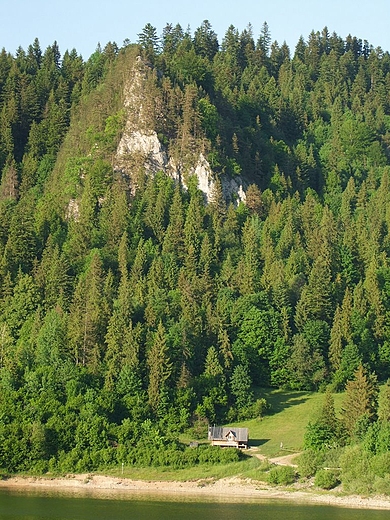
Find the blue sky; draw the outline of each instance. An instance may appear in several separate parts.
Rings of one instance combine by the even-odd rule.
[[[115,41],[120,47],[126,38],[135,43],[138,34],[149,21],[161,35],[165,23],[180,23],[184,30],[189,24],[192,33],[205,19],[209,20],[220,41],[231,23],[241,32],[250,21],[253,27],[255,39],[257,39],[264,21],[268,22],[272,39],[282,44],[285,39],[292,53],[301,34],[306,40],[312,29],[321,31],[324,27],[344,38],[349,34],[368,41],[375,47],[390,51],[390,0],[384,0],[293,0],[235,0],[196,0],[190,3],[183,0],[149,0],[145,1],[93,0],[0,0],[1,23],[0,38],[0,48],[4,47],[13,54],[20,44],[25,50],[37,36],[43,50],[57,40],[62,55],[66,49],[75,48],[86,60],[94,51],[99,41],[103,47],[109,41]]]

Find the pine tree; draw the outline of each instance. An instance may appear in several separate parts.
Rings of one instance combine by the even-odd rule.
[[[334,317],[330,336],[329,355],[329,359],[333,370],[336,371],[340,366],[344,344],[344,338],[341,321],[341,311],[339,305],[337,305]]]
[[[104,282],[101,259],[98,252],[94,251],[91,258],[91,262],[88,271],[81,276],[76,287],[70,310],[68,330],[70,345],[73,351],[74,360],[77,365],[88,366],[94,373],[98,370],[102,357],[104,349],[104,340],[108,318],[104,312],[104,297],[103,292]]]
[[[239,410],[244,408],[248,406],[253,403],[254,398],[252,390],[252,381],[249,372],[248,367],[240,364],[234,368],[230,381],[231,392],[234,396],[236,405]]]
[[[138,34],[138,42],[144,50],[147,58],[153,62],[154,58],[159,50],[160,41],[157,32],[156,28],[149,23],[147,23],[144,27],[141,33]]]
[[[385,385],[380,388],[378,399],[378,411],[377,409],[378,420],[384,423],[390,423],[390,380],[388,380]]]
[[[262,215],[263,205],[261,195],[261,191],[256,184],[251,184],[248,188],[246,192],[246,204],[249,209],[252,213],[258,214],[260,216]]]
[[[184,244],[184,212],[181,188],[179,183],[175,188],[171,205],[169,211],[169,221],[164,238],[162,250],[163,254],[169,253],[173,253],[179,260],[183,260],[185,247]]]
[[[154,335],[152,344],[147,354],[147,363],[149,371],[148,396],[150,405],[153,411],[157,413],[163,393],[167,390],[168,381],[172,372],[172,364],[169,359],[168,348],[166,342],[166,333],[162,322],[160,322]]]
[[[237,282],[243,295],[257,292],[259,285],[260,257],[259,242],[259,221],[255,216],[245,222],[242,232],[242,236],[243,256],[238,265],[237,270]]]
[[[11,334],[9,326],[3,321],[0,325],[0,369],[6,367],[10,367],[15,362],[14,355],[14,339]]]
[[[377,393],[376,378],[373,374],[368,374],[361,364],[354,374],[354,379],[347,382],[345,398],[342,411],[342,420],[348,434],[351,436],[356,433],[362,423],[364,428],[364,421],[372,421],[375,417]]]
[[[302,290],[301,297],[296,307],[295,321],[298,328],[302,329],[307,321],[311,319],[317,319],[329,322],[332,310],[332,281],[329,257],[319,256],[314,262],[309,278],[308,283]]]
[[[15,160],[10,160],[12,161],[6,163],[4,167],[1,179],[0,190],[0,200],[8,199],[17,200],[19,193],[19,179],[18,168]]]
[[[18,205],[12,216],[9,229],[7,242],[4,251],[4,258],[5,266],[15,275],[19,269],[26,273],[31,270],[37,251],[37,239],[33,219],[33,209],[34,199],[29,200],[26,196]]]
[[[340,421],[336,416],[333,396],[328,386],[325,394],[323,403],[319,417],[312,423],[310,422],[307,427],[304,438],[304,445],[306,449],[323,450],[335,447],[342,441],[342,427]]]
[[[37,310],[40,300],[37,287],[31,275],[25,274],[20,269],[16,277],[16,278],[12,296],[5,310],[4,314],[6,322],[15,338],[19,337],[22,327],[35,312]]]
[[[212,30],[212,26],[208,20],[204,20],[199,28],[195,31],[193,40],[196,53],[210,60],[212,60],[218,51],[219,45],[216,33]]]

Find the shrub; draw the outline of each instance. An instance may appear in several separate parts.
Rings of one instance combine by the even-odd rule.
[[[259,418],[263,417],[266,412],[270,409],[270,406],[264,398],[258,398],[253,405],[253,416]]]
[[[339,480],[337,476],[334,471],[323,469],[321,469],[316,473],[315,478],[315,485],[321,488],[329,490],[335,487],[339,484]]]
[[[344,452],[344,448],[334,448],[324,452],[324,461],[323,466],[328,467],[333,469],[341,467],[340,466],[340,458],[341,456]]]
[[[184,466],[188,467],[192,467],[198,463],[198,449],[194,448],[186,448],[186,449],[183,453],[183,462]]]
[[[315,475],[318,470],[322,467],[324,460],[325,454],[322,452],[311,450],[307,450],[301,454],[298,459],[298,472],[301,477],[306,478],[310,477]]]
[[[289,466],[277,466],[272,468],[268,474],[268,482],[272,484],[279,485],[285,485],[292,484],[295,480],[295,471],[293,467]]]
[[[373,471],[375,475],[382,478],[390,476],[390,452],[381,453],[371,458],[371,466]]]
[[[170,466],[176,469],[194,466],[198,464],[224,464],[236,462],[242,457],[241,450],[230,448],[224,449],[209,445],[200,445],[195,448],[172,444],[161,448],[150,446],[122,447],[120,455],[119,462],[124,462],[129,465],[140,467],[159,467]]]
[[[347,447],[344,452],[340,457],[341,476],[341,480],[346,491],[359,494],[367,494],[373,492],[373,484],[375,477],[371,467],[371,462],[372,456],[359,445]]]
[[[386,495],[390,495],[390,475],[386,475],[384,478],[376,477],[374,481],[373,488],[376,493]]]
[[[218,462],[222,463],[223,464],[231,463],[239,461],[242,456],[242,452],[240,450],[233,448],[229,448],[225,449],[220,449],[220,452]]]
[[[38,460],[40,461],[36,461],[31,465],[30,470],[30,472],[35,475],[41,475],[45,474],[48,470],[49,468],[48,461],[44,460]]]
[[[199,463],[229,463],[238,461],[240,457],[240,451],[236,449],[232,448],[225,448],[225,449],[215,446],[200,446],[197,448],[199,451]]]

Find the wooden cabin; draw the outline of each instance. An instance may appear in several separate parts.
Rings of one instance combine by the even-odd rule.
[[[208,430],[208,439],[212,445],[224,447],[233,447],[245,449],[248,448],[248,441],[249,439],[248,428],[235,428],[223,427],[211,426]]]

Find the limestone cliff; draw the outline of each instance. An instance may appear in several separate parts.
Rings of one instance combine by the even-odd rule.
[[[193,154],[193,164],[186,168],[186,176],[182,176],[183,166],[180,161],[169,156],[167,149],[161,144],[156,131],[156,122],[159,117],[164,117],[162,104],[153,80],[154,71],[138,57],[125,87],[124,102],[127,113],[127,118],[125,128],[117,149],[114,164],[115,170],[127,176],[134,181],[134,171],[140,167],[152,175],[159,171],[163,171],[177,181],[182,183],[186,187],[185,178],[194,174],[198,179],[198,187],[204,193],[206,201],[209,201],[212,195],[216,180],[215,176],[206,156],[200,151]],[[244,183],[242,177],[231,178],[227,176],[220,176],[224,196],[229,200],[245,201]]]

